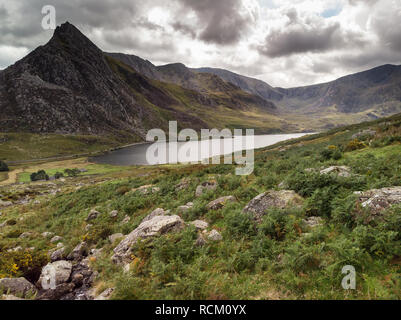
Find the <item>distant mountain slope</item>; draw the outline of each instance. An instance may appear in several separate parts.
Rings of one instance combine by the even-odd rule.
[[[263,108],[264,111],[276,112],[276,106],[270,101],[262,98],[258,95],[252,94],[243,90],[235,84],[225,81],[220,77],[210,73],[201,73],[195,72],[181,63],[177,63],[160,66],[156,66],[148,61],[133,55],[129,55],[118,53],[106,53],[107,55],[119,60],[128,65],[138,72],[152,79],[175,84],[187,89],[196,91],[205,96],[205,99],[212,98],[217,104],[221,104],[245,110],[251,106]]]
[[[296,109],[301,112],[311,112],[325,109],[325,108],[334,106],[339,112],[346,113],[353,113],[362,112],[373,108],[377,113],[391,114],[401,111],[401,66],[389,65],[384,65],[373,69],[344,77],[331,82],[327,83],[310,86],[286,89],[276,89],[285,96],[281,101],[281,105]]]
[[[222,69],[216,68],[198,68],[191,70],[201,73],[209,73],[214,74],[220,77],[226,81],[230,82],[244,90],[251,93],[259,96],[267,100],[274,100],[279,101],[283,98],[283,94],[263,81],[256,79],[240,75],[230,71]]]

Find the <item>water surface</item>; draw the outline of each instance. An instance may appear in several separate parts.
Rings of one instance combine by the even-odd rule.
[[[279,142],[301,137],[308,133],[300,133],[296,134],[285,134],[263,135],[258,135],[243,137],[240,136],[228,139],[217,139],[213,140],[167,143],[161,142],[137,144],[120,149],[95,157],[90,160],[96,163],[124,166],[129,165],[144,165],[165,164],[169,162],[168,153],[173,150],[177,150],[177,154],[178,162],[182,163],[193,162],[199,162],[203,159],[221,155],[230,154],[237,151],[244,150],[248,150],[261,148],[273,145]],[[158,161],[147,158],[147,151],[154,154],[158,157]],[[162,156],[166,153],[166,157]],[[157,152],[152,152],[157,149]]]

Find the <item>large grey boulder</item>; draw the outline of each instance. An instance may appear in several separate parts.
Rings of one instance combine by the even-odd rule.
[[[320,174],[333,174],[337,175],[341,177],[350,177],[351,175],[351,168],[350,168],[346,166],[333,166],[329,167],[320,171]]]
[[[358,196],[358,201],[361,205],[361,206],[365,208],[369,208],[373,216],[371,218],[375,215],[380,215],[381,212],[393,205],[401,204],[401,186],[394,187],[378,189],[369,190],[365,192],[358,192],[354,193]]]
[[[172,216],[155,216],[151,219],[143,222],[134,230],[128,235],[125,238],[114,250],[114,254],[111,260],[115,263],[121,263],[130,261],[131,248],[139,239],[143,239],[152,237],[174,231],[182,229],[184,226],[184,222],[177,214]]]
[[[4,293],[8,293],[12,295],[24,297],[30,294],[36,294],[37,290],[34,285],[24,278],[20,277],[21,278],[6,278],[0,279],[0,288],[3,292]]]
[[[252,216],[252,218],[258,222],[260,222],[262,218],[266,213],[267,209],[276,208],[282,209],[293,206],[300,206],[304,203],[304,199],[292,190],[284,190],[276,191],[272,190],[263,193],[259,195],[250,201],[243,210],[243,212]]]
[[[49,289],[52,284],[57,285],[65,283],[69,280],[72,270],[72,265],[69,261],[61,260],[51,263],[47,264],[42,270],[40,277],[38,281],[38,285],[43,287],[43,284],[47,284],[45,289]]]
[[[225,196],[223,197],[222,197],[212,201],[206,206],[207,210],[215,210],[222,209],[227,203],[231,202],[235,202],[237,201],[235,197],[233,196]]]

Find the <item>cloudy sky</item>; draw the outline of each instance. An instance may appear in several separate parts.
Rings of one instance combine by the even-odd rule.
[[[51,38],[52,31],[41,29],[42,11],[44,5],[55,5],[57,24],[68,21],[74,24],[104,51],[131,53],[145,58],[158,65],[176,62],[181,62],[191,67],[218,67],[261,79],[274,86],[291,87],[329,81],[344,75],[360,71],[386,63],[401,64],[401,0],[167,0],[113,0],[12,0],[0,0],[0,69],[5,68]]]

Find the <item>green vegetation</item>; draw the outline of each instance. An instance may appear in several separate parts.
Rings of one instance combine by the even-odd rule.
[[[0,172],[4,172],[9,171],[8,165],[3,161],[0,160]]]
[[[30,180],[33,181],[38,181],[49,180],[49,177],[44,170],[40,170],[40,171],[32,173],[30,176]]]
[[[39,265],[44,266],[47,251],[57,246],[39,235],[47,230],[62,237],[69,250],[83,240],[95,248],[103,248],[101,255],[91,260],[92,268],[100,273],[95,286],[100,290],[115,286],[114,299],[401,299],[401,205],[395,205],[382,212],[379,219],[368,219],[372,214],[369,208],[360,207],[354,192],[401,185],[401,115],[387,119],[348,127],[285,142],[256,152],[254,173],[248,176],[236,176],[232,165],[165,166],[144,168],[135,167],[113,170],[97,167],[99,173],[90,175],[92,166],[85,166],[89,171],[74,177],[67,177],[64,185],[58,181],[57,187],[64,189],[55,196],[44,196],[40,204],[13,206],[4,210],[0,223],[7,222],[0,235],[0,276],[32,276]],[[129,234],[154,208],[163,208],[181,216],[186,222],[201,219],[209,223],[208,231],[215,229],[223,235],[223,241],[209,241],[203,246],[194,245],[199,233],[192,227],[188,227],[179,232],[141,241],[133,246],[130,272],[125,272],[111,261],[112,251],[118,243],[111,244],[107,237],[115,233]],[[281,182],[306,199],[302,207],[274,208],[268,209],[260,224],[241,212],[246,204],[258,194],[271,189],[278,190]],[[346,265],[355,266],[357,275],[356,290],[345,290],[341,287],[342,269]],[[207,210],[206,205],[211,201],[225,195],[234,195],[238,201],[218,210]],[[353,141],[353,135],[366,127],[377,131],[374,136],[360,140],[364,148],[347,148]],[[332,174],[322,175],[319,171],[332,165],[349,167],[352,173],[350,177]],[[218,187],[195,198],[195,189],[200,183],[216,179]],[[27,268],[22,253],[4,253],[17,246],[24,248],[36,247]],[[24,185],[17,190],[0,190],[6,200],[25,195]],[[88,229],[85,220],[90,210],[94,208],[103,214],[91,222],[93,226]],[[135,189],[144,185],[152,185],[159,188],[157,192],[144,194]],[[304,221],[312,216],[321,218],[322,224],[312,229]],[[178,207],[192,201],[194,206],[184,213],[178,212]],[[19,238],[22,232],[32,231],[35,236],[28,238]],[[185,178],[190,182],[182,190],[176,187]],[[113,209],[118,211],[118,217],[108,215]],[[129,223],[121,223],[126,216],[130,217]],[[52,169],[59,172],[69,167]],[[82,187],[76,188],[76,183],[83,183]],[[35,192],[31,183],[29,192]]]
[[[109,137],[102,137],[75,135],[67,135],[49,134],[45,135],[25,133],[0,133],[0,158],[10,161],[18,161],[56,157],[65,157],[73,155],[85,154],[89,154],[111,149],[133,141],[125,140],[117,141]]]

